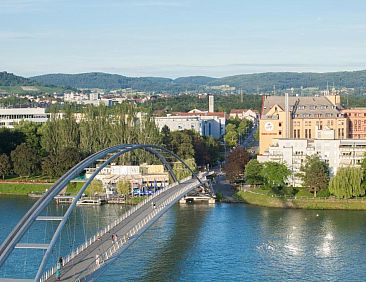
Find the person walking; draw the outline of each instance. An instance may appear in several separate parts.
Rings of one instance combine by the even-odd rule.
[[[61,275],[61,270],[59,269],[57,269],[55,274],[57,282],[58,281],[60,281]]]
[[[100,258],[98,254],[96,254],[96,259],[95,263],[96,261],[96,265],[99,269],[100,263]]]

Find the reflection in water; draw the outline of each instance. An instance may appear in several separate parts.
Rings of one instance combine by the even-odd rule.
[[[364,261],[366,254],[366,229],[365,212],[357,211],[319,211],[263,208],[239,204],[218,204],[214,206],[200,205],[174,206],[156,222],[98,278],[98,281],[114,282],[125,281],[301,281],[365,281],[366,265]],[[92,233],[96,226],[101,226],[109,222],[122,211],[114,206],[78,209],[63,236],[71,242],[84,239],[85,234]],[[0,197],[0,239],[2,241],[33,202],[26,199]],[[26,273],[33,263],[33,257],[29,252],[26,265],[13,264],[7,274],[16,272],[20,275]],[[37,232],[32,233],[42,239],[48,234],[40,225]],[[60,251],[64,252],[70,245],[60,245]],[[48,212],[62,212],[62,206]],[[75,234],[71,232],[73,225],[79,228]],[[86,221],[93,227],[81,228]]]

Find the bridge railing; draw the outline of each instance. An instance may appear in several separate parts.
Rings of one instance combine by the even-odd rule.
[[[190,176],[183,179],[178,182],[173,183],[151,195],[135,206],[126,212],[119,218],[118,218],[113,222],[104,228],[99,230],[97,233],[88,239],[81,245],[79,246],[73,251],[63,259],[63,265],[65,265],[73,259],[88,247],[94,243],[113,228],[137,211],[140,208],[149,202],[162,193],[166,191],[175,187],[181,183],[193,178]],[[43,274],[40,280],[42,282],[46,280],[53,275],[54,275],[57,269],[55,265]],[[201,175],[199,173],[199,178]]]
[[[162,203],[160,204],[146,217],[140,221],[132,228],[120,239],[103,253],[100,256],[100,261],[98,262],[95,261],[90,264],[86,273],[90,273],[94,272],[100,268],[103,264],[109,260],[124,246],[128,243],[131,238],[135,235],[142,229],[152,220],[165,208],[171,205],[176,199],[181,197],[194,187],[197,186],[197,183],[193,183],[188,185],[183,189],[176,192]]]

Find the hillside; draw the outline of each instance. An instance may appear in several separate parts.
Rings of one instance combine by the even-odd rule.
[[[5,72],[0,72],[0,86],[23,86],[28,85],[26,86],[31,86],[36,84],[36,82],[26,78],[14,75],[15,74],[10,73],[3,71]]]
[[[5,72],[0,72],[0,94],[28,94],[32,95],[39,94],[47,94],[64,91],[65,90],[61,87],[40,84],[40,83],[33,80],[12,74],[4,71]]]
[[[73,74],[51,74],[32,77],[31,79],[45,85],[55,85],[63,87],[84,88],[99,88],[108,89],[131,88],[143,91],[166,91],[177,92],[181,91],[203,89],[207,86],[228,85],[240,88],[249,93],[256,92],[258,88],[261,91],[270,91],[275,84],[277,90],[281,90],[290,88],[311,87],[319,87],[324,89],[328,83],[337,87],[360,88],[366,86],[366,70],[361,71],[345,72],[313,73],[277,72],[236,75],[220,78],[216,78],[201,76],[182,77],[175,79],[156,77],[128,77],[116,74],[100,73],[95,72],[91,73]]]
[[[361,71],[345,72],[312,73],[279,72],[278,72],[238,75],[226,77],[210,82],[209,85],[221,85],[226,84],[240,88],[242,88],[246,91],[251,92],[255,92],[257,87],[261,90],[265,90],[268,91],[272,89],[274,85],[280,90],[284,89],[306,87],[314,87],[325,88],[328,83],[337,87],[358,88],[366,86],[366,70]]]

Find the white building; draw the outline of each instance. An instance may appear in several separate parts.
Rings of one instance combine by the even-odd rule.
[[[216,139],[220,139],[225,133],[225,117],[224,113],[206,113],[208,112],[200,113],[197,112],[193,113],[180,113],[177,115],[170,115],[163,117],[155,117],[155,122],[160,130],[166,125],[172,131],[193,130],[197,132],[202,136],[211,136]]]
[[[331,135],[331,130],[318,130],[317,139],[312,140],[302,139],[274,139],[273,143],[264,154],[257,157],[259,162],[273,161],[283,163],[285,163],[292,172],[292,176],[289,182],[295,186],[301,186],[301,180],[296,175],[300,170],[302,164],[304,164],[307,156],[317,155],[329,165],[331,176],[335,175],[338,169],[343,166],[359,166],[366,151],[366,140],[354,139],[334,139],[334,131]]]
[[[15,125],[24,120],[39,123],[44,123],[48,120],[49,116],[46,112],[44,108],[10,108],[8,109],[0,109],[0,127],[14,128],[14,124]]]
[[[230,112],[229,117],[231,118],[245,119],[252,121],[254,125],[257,121],[259,116],[258,112],[250,109],[232,109]]]

